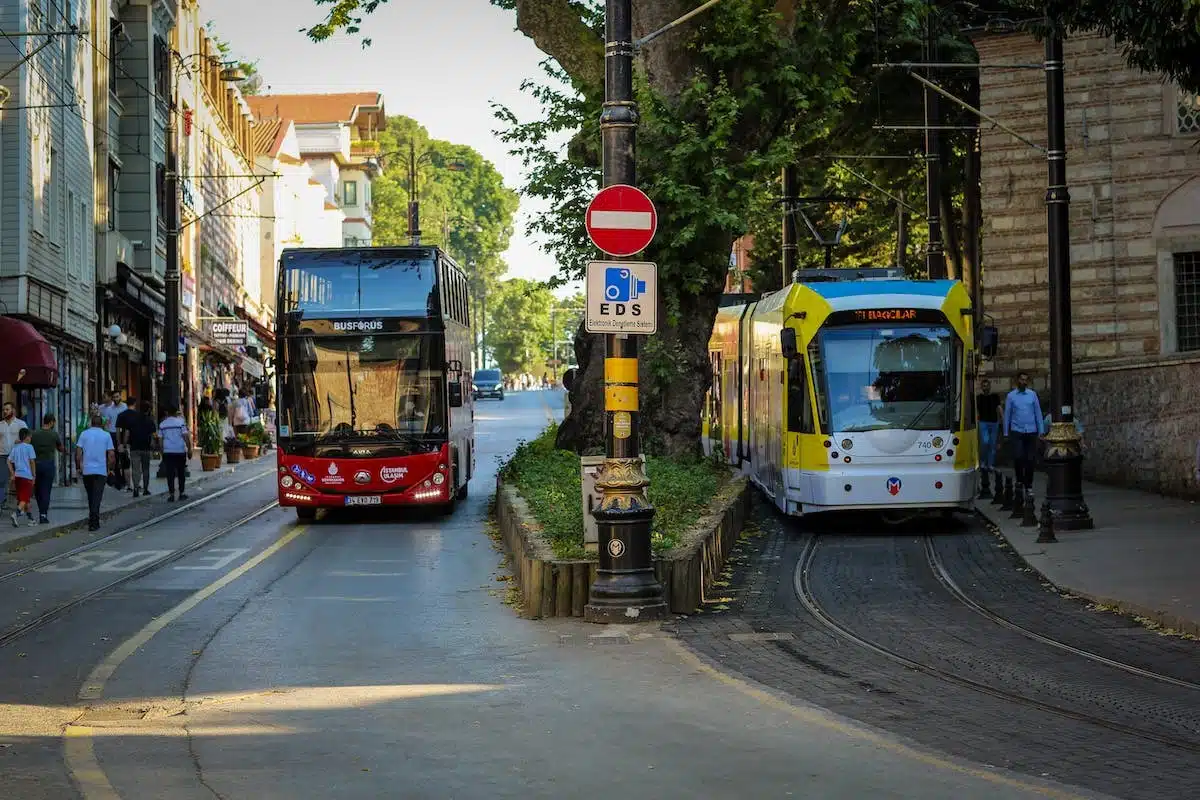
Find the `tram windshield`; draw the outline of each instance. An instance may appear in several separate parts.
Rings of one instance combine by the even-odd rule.
[[[832,432],[859,432],[890,429],[927,430],[957,430],[961,379],[962,343],[949,326],[896,325],[888,327],[852,326],[829,328],[820,332],[817,342],[816,375],[820,384],[818,405],[823,429]]]

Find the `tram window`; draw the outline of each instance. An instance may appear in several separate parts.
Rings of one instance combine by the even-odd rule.
[[[809,396],[804,357],[797,357],[789,361],[787,395],[788,431],[794,433],[816,433],[812,408]]]

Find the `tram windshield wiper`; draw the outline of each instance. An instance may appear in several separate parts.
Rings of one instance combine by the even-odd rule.
[[[917,427],[918,422],[932,409],[935,404],[940,402],[945,404],[944,399],[935,394],[909,423],[906,428],[912,430],[920,430]]]

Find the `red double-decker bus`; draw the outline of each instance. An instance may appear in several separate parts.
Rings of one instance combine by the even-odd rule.
[[[466,495],[474,464],[474,414],[469,381],[472,348],[466,275],[437,246],[285,249],[280,258],[277,288],[277,382],[278,496],[281,505],[295,508],[300,519],[312,519],[320,507],[400,505],[434,505],[449,511]]]

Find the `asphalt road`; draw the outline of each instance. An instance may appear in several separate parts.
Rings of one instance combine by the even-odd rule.
[[[1,565],[0,623],[0,798],[53,798],[472,798],[572,796],[586,798],[1009,798],[1097,796],[986,766],[979,754],[937,755],[937,749],[879,732],[817,708],[828,698],[766,689],[719,670],[655,626],[603,628],[572,620],[524,621],[504,605],[501,558],[485,530],[496,465],[518,440],[535,436],[562,405],[562,394],[535,392],[478,404],[478,466],[470,498],[449,518],[426,515],[335,514],[307,526],[275,507],[269,478],[246,484],[177,515],[104,542],[79,535],[42,543]],[[702,614],[684,623],[733,618]]]

